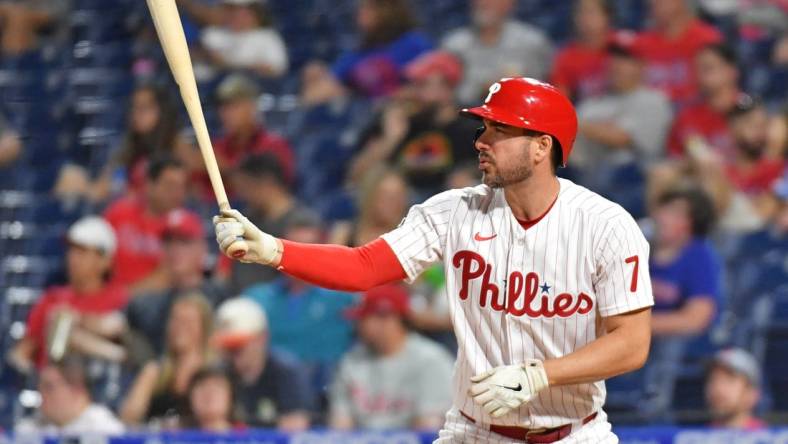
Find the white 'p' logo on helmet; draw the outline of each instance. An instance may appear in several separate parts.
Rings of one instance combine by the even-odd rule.
[[[488,95],[486,97],[484,103],[489,103],[493,95],[501,90],[501,85],[498,81],[490,86]]]

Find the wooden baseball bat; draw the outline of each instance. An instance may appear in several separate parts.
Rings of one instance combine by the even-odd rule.
[[[159,39],[174,78],[179,87],[180,93],[196,135],[197,140],[218,205],[220,210],[230,209],[229,203],[212,146],[199,97],[191,59],[182,24],[177,7],[174,0],[147,0],[147,4],[152,16]],[[233,257],[242,257],[249,250],[246,242],[240,239],[230,247],[228,253]]]

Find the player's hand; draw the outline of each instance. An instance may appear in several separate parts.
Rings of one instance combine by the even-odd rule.
[[[499,366],[470,378],[472,383],[468,393],[473,397],[475,403],[483,407],[486,412],[496,419],[503,416],[525,403],[530,402],[538,392],[548,387],[548,380],[542,362],[538,360],[528,360],[525,364],[515,365]]]
[[[277,240],[272,236],[262,231],[238,211],[232,209],[221,211],[221,216],[214,216],[213,220],[217,242],[222,252],[232,258],[230,250],[239,247],[238,243],[245,243],[247,250],[246,255],[234,258],[246,263],[258,263],[266,265],[272,264],[280,254]]]

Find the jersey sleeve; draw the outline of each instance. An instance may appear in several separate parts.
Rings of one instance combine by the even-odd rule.
[[[459,190],[451,190],[432,197],[422,204],[413,206],[406,217],[397,228],[381,236],[388,244],[395,254],[407,275],[407,282],[412,283],[425,269],[442,260],[445,247],[450,219],[460,200]]]
[[[594,284],[598,307],[601,316],[606,317],[624,313],[651,306],[654,304],[649,271],[649,245],[637,224],[631,216],[621,209],[621,213],[602,225],[599,237],[595,239],[596,269]]]

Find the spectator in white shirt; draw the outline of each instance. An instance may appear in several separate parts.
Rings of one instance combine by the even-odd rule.
[[[98,434],[103,435],[115,435],[124,433],[124,426],[106,406],[92,402],[88,380],[83,359],[75,355],[70,355],[59,362],[50,364],[43,368],[39,376],[38,389],[41,396],[41,404],[36,418],[19,421],[15,428],[16,434],[49,434],[72,435]]]
[[[219,7],[208,6],[195,0],[182,0],[178,2],[196,23],[207,26],[203,31],[201,37],[201,44],[207,52],[212,63],[220,68],[241,69],[248,69],[267,77],[279,77],[287,72],[289,63],[286,46],[279,33],[271,27],[270,17],[260,0],[222,0]]]

